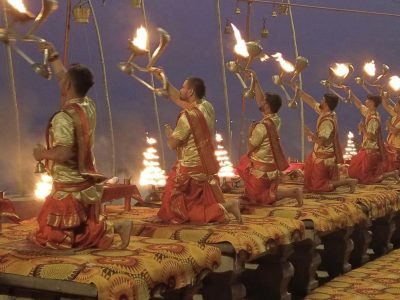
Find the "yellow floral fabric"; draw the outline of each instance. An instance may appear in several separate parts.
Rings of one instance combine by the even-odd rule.
[[[315,193],[304,193],[304,206],[295,208],[296,200],[285,198],[274,203],[274,205],[262,207],[258,206],[250,207],[246,210],[249,213],[262,216],[268,216],[283,217],[305,221],[312,221],[314,225],[314,230],[321,232],[329,232],[364,222],[367,218],[374,220],[400,210],[400,186],[393,181],[385,181],[384,183],[369,185],[364,185],[358,184],[355,192],[350,194],[347,187],[341,187],[332,192],[319,194]],[[234,194],[224,194],[225,199],[239,198],[240,192]],[[281,187],[295,186],[296,185],[282,184]]]
[[[313,199],[309,194],[305,194],[304,203],[302,207],[297,207],[295,206],[297,202],[295,199],[284,199],[277,202],[272,206],[249,206],[244,212],[266,217],[279,217],[304,221],[311,221],[313,224],[316,231],[324,233],[331,232],[347,227],[353,226],[366,220],[366,216],[358,205],[354,203],[340,201],[340,199],[328,199],[323,195],[312,194],[316,198]],[[226,199],[238,197],[238,195],[232,194],[225,194]]]
[[[252,257],[254,257],[270,250],[270,244],[266,242],[271,242],[275,245],[286,245],[298,240],[304,239],[305,235],[305,229],[302,221],[284,218],[274,217],[268,218],[252,215],[247,215],[243,216],[243,224],[238,224],[232,219],[230,223],[222,224],[194,225],[190,224],[175,225],[171,224],[150,223],[146,220],[157,215],[158,209],[141,207],[134,207],[130,212],[125,212],[122,206],[109,206],[107,209],[107,216],[110,220],[119,219],[131,219],[138,229],[134,234],[156,238],[168,238],[183,241],[189,241],[209,244],[228,243],[232,245],[236,252],[245,251]]]
[[[208,270],[212,271],[220,265],[221,254],[219,249],[199,243],[183,242],[167,239],[158,239],[143,237],[131,237],[131,241],[127,249],[123,250],[111,249],[104,250],[100,249],[92,249],[77,251],[73,254],[68,254],[61,251],[57,252],[39,248],[26,240],[26,236],[37,226],[35,220],[30,220],[18,225],[4,224],[3,233],[0,237],[0,273],[6,273],[31,277],[61,280],[87,284],[95,284],[98,291],[98,299],[108,299],[112,300],[127,299],[149,299],[153,289],[160,286],[164,286],[168,289],[178,289],[189,285],[196,280],[197,276],[204,271]]]
[[[388,254],[346,274],[346,275],[338,277],[313,291],[304,299],[315,300],[327,299],[336,300],[355,299],[359,300],[380,299],[400,299],[400,268],[397,266],[400,259],[400,250],[396,250]]]
[[[386,180],[382,183],[371,185],[364,185],[358,184],[355,192],[352,194],[344,192],[346,189],[340,188],[334,192],[323,194],[322,196],[315,194],[307,194],[307,197],[317,198],[322,197],[325,199],[336,199],[346,203],[351,203],[364,206],[368,211],[368,217],[373,220],[387,215],[400,209],[400,196],[399,198],[400,187],[393,181],[388,181]]]

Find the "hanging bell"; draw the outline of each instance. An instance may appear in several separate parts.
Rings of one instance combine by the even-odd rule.
[[[237,14],[237,15],[241,13],[241,9],[237,6],[235,9],[235,14]]]
[[[288,13],[289,5],[287,4],[279,4],[278,7],[279,14],[284,16],[288,15]]]
[[[36,165],[34,173],[40,174],[42,173],[46,173],[46,169],[44,163],[43,165],[42,161],[38,161]]]
[[[75,22],[78,23],[89,23],[90,9],[90,7],[82,4],[80,1],[73,9],[73,17]]]
[[[224,34],[232,34],[233,32],[233,30],[229,20],[227,18],[224,30]]]
[[[262,38],[267,38],[269,36],[269,32],[267,28],[265,27],[264,26],[260,34]]]
[[[276,11],[272,11],[271,17],[272,16],[273,17],[277,17],[277,12]]]

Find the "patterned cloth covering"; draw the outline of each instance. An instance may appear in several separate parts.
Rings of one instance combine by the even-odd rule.
[[[392,181],[385,181],[384,183],[372,185],[357,185],[357,189],[353,194],[349,193],[347,188],[342,187],[333,192],[325,193],[304,193],[304,205],[301,207],[295,207],[296,200],[292,199],[283,199],[273,204],[275,205],[262,207],[258,206],[250,206],[246,207],[245,212],[257,215],[282,217],[298,219],[304,221],[309,220],[313,222],[315,230],[321,232],[330,232],[366,221],[367,217],[373,220],[400,210],[400,186]],[[225,194],[226,199],[238,198],[241,193],[237,189],[234,194]],[[362,208],[366,208],[368,212],[368,217],[363,212]],[[293,184],[286,184],[280,186],[296,186]]]
[[[316,300],[323,299],[355,299],[359,300],[376,299],[400,299],[400,250],[398,249],[388,254],[346,274],[336,278],[322,286],[316,289],[304,299]]]
[[[77,251],[73,253],[60,250],[49,250],[37,247],[26,240],[26,236],[37,226],[36,221],[29,220],[17,225],[4,224],[3,233],[0,237],[0,273],[6,273],[31,277],[61,280],[87,284],[95,284],[98,291],[98,298],[114,300],[123,299],[149,299],[153,288],[163,286],[170,289],[177,289],[187,286],[196,281],[197,276],[204,271],[216,269],[219,265],[221,257],[220,249],[197,243],[141,237],[132,237],[128,248],[124,250],[110,249],[106,250],[92,249]]]
[[[352,194],[343,192],[347,190],[340,188],[337,191],[321,195],[315,194],[307,194],[307,197],[316,198],[323,196],[324,199],[332,199],[339,200],[345,203],[361,204],[368,209],[369,218],[373,220],[387,215],[400,209],[400,186],[392,181],[385,181],[384,183],[369,185],[364,185],[358,184],[355,192]]]
[[[283,199],[270,206],[246,206],[244,212],[255,215],[280,217],[292,219],[297,219],[303,221],[313,221],[314,228],[317,232],[326,233],[331,232],[358,224],[367,220],[366,216],[358,205],[354,203],[341,201],[338,199],[330,199],[325,197],[325,195],[320,195],[314,194],[316,199],[313,199],[309,194],[305,194],[304,205],[301,207],[295,207],[296,201],[295,199]],[[237,194],[225,194],[226,199],[239,197]]]
[[[270,250],[271,243],[274,245],[288,245],[295,241],[305,239],[305,228],[303,222],[286,218],[274,217],[268,218],[257,216],[247,215],[243,216],[243,224],[238,224],[232,219],[230,223],[222,224],[196,225],[188,224],[175,225],[171,224],[153,223],[147,221],[148,219],[157,215],[158,209],[143,207],[134,207],[130,212],[125,212],[122,206],[107,206],[107,216],[110,220],[117,219],[131,219],[139,230],[134,233],[138,235],[156,238],[168,238],[183,241],[190,241],[211,244],[215,244],[227,242],[233,246],[237,254],[241,251],[246,251],[250,258],[254,258],[257,256]]]
[[[400,209],[400,186],[391,181],[387,182],[378,184],[370,185],[358,185],[355,193],[350,196],[352,197],[346,197],[346,202],[360,203],[368,208],[368,212],[369,216],[373,220],[387,215]]]

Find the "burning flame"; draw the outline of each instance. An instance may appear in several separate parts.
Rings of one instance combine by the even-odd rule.
[[[353,140],[354,136],[354,134],[353,133],[349,131],[347,137],[348,138],[346,147],[345,148],[345,152],[343,156],[343,157],[346,161],[351,159],[353,156],[357,154],[356,148]]]
[[[290,73],[294,72],[295,68],[293,64],[288,61],[284,59],[281,53],[278,52],[272,55],[272,58],[273,56],[278,63],[279,61],[280,66],[284,72],[289,73]]]
[[[347,77],[350,71],[349,67],[347,64],[339,63],[335,63],[335,66],[330,68],[336,76],[343,78],[343,79]]]
[[[146,140],[149,145],[153,145],[157,143],[156,139],[150,137],[146,137]]]
[[[376,68],[374,60],[371,60],[371,61],[364,64],[364,68],[363,69],[366,74],[371,77],[375,77],[376,73]]]
[[[223,140],[221,134],[217,133],[216,134],[217,149],[215,150],[215,154],[220,166],[220,171],[219,169],[218,176],[221,178],[227,178],[234,177],[235,175],[233,169],[233,165],[230,161],[230,159],[228,155],[228,153],[221,144]]]
[[[145,50],[147,50],[147,46],[148,34],[146,30],[142,25],[141,27],[136,30],[136,35],[132,41],[132,44],[140,49]]]
[[[27,13],[27,10],[22,0],[7,0],[8,4],[9,4],[20,12],[23,13]]]
[[[149,146],[143,154],[144,158],[143,164],[145,168],[141,171],[140,176],[139,184],[142,186],[148,185],[159,186],[163,186],[166,184],[166,180],[165,171],[160,168],[159,159],[155,145],[157,143],[156,139],[147,136],[146,141]]]
[[[239,31],[235,25],[231,23],[232,29],[233,27],[234,35],[236,40],[236,44],[234,47],[234,52],[241,56],[247,58],[249,55],[246,44],[246,42],[242,39],[240,31]]]
[[[391,89],[395,92],[398,92],[400,89],[400,77],[396,75],[389,77],[389,85]]]
[[[36,184],[36,187],[34,193],[36,198],[40,200],[44,200],[51,192],[52,188],[52,181],[53,183],[52,177],[46,174],[41,174],[40,182],[39,180]]]

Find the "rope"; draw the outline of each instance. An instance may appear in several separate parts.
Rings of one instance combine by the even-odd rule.
[[[250,39],[250,32],[251,16],[251,7],[252,3],[251,1],[247,1],[247,5],[246,20],[246,40],[249,41]]]
[[[109,94],[107,77],[106,70],[104,55],[102,43],[100,31],[97,20],[94,8],[92,4],[92,0],[88,0],[89,5],[92,13],[97,36],[98,44],[98,48],[101,62],[103,78],[103,82],[105,95],[106,107],[108,112],[108,116],[110,135],[111,142],[112,160],[112,175],[115,176],[116,174],[116,164],[115,147],[115,143],[113,127],[113,123],[111,109],[110,99]]]
[[[157,98],[154,90],[153,93],[153,100],[154,108],[156,119],[158,134],[159,142],[160,140],[161,156],[162,161],[161,163],[164,170],[166,169],[166,165],[164,147],[162,140],[162,134],[160,121],[158,107]],[[142,0],[142,12],[145,25],[147,32],[148,30],[148,26],[147,17],[146,13],[144,0]],[[151,85],[154,89],[155,84],[154,81],[154,77],[152,73],[150,74],[151,80]],[[149,50],[148,57],[150,61],[151,55]],[[149,44],[149,39],[148,42]]]
[[[7,62],[9,74],[9,85],[12,98],[13,105],[14,107],[15,121],[17,140],[17,175],[16,173],[17,179],[17,188],[20,193],[23,192],[23,183],[21,169],[22,162],[21,153],[21,137],[20,120],[18,100],[17,98],[14,71],[12,53],[10,44],[6,44],[6,48]],[[3,0],[4,24],[5,28],[9,28],[8,17],[6,7],[6,0]]]
[[[69,49],[70,31],[71,11],[71,0],[67,0],[66,16],[65,27],[64,41],[64,45],[63,62],[64,66],[67,66],[69,63]]]
[[[340,8],[334,7],[320,6],[316,5],[296,4],[289,4],[289,7],[295,7],[311,9],[328,10],[326,11],[345,12],[352,13],[365,14],[375,16],[400,17],[400,14],[372,11],[353,9]],[[275,1],[265,0],[251,0],[252,2],[275,5],[280,3]],[[249,0],[238,0],[241,1],[245,1],[247,2]]]
[[[305,152],[304,125],[304,104],[302,100],[300,100],[300,124],[301,152],[301,160],[304,161],[305,157]],[[289,5],[289,9],[288,10],[291,28],[295,57],[299,56],[297,44],[296,32],[295,27],[293,16],[291,8],[291,4],[290,0],[287,0],[287,4]],[[301,89],[303,84],[302,79],[302,75],[300,72],[299,77],[299,85]]]
[[[232,154],[232,141],[231,120],[229,103],[227,82],[225,66],[225,60],[223,42],[222,26],[221,19],[220,0],[216,0],[217,12],[217,18],[219,34],[220,53],[221,61],[221,67],[223,83],[223,88],[225,105],[226,115],[226,123],[228,135],[228,149],[231,156]]]

